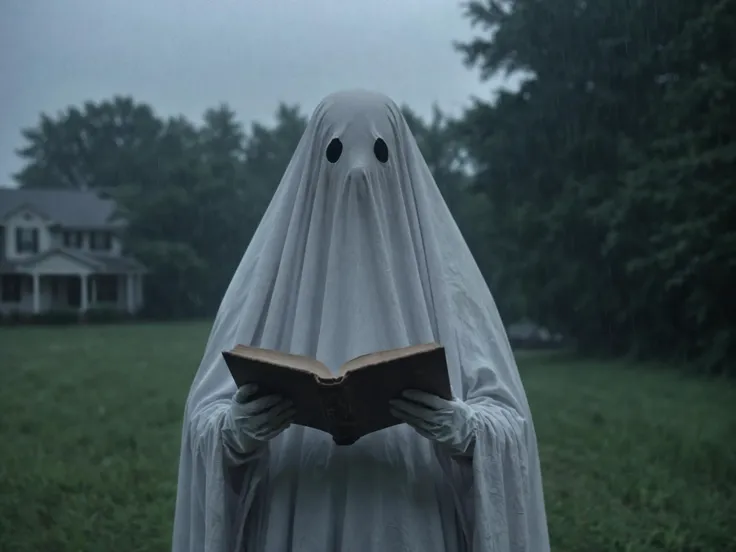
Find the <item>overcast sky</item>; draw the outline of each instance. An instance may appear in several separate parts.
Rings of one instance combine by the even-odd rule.
[[[17,0],[0,0],[0,185],[11,184],[10,175],[21,167],[14,151],[21,143],[19,129],[36,123],[40,112],[55,113],[69,105],[126,93],[151,104],[161,115],[182,114],[198,121],[205,109],[227,101],[246,124],[254,120],[269,122],[280,100],[300,104],[307,115],[323,96],[340,89],[362,87],[380,91],[426,115],[434,101],[447,111],[458,113],[472,95],[490,97],[491,85],[479,83],[478,74],[463,67],[461,56],[452,49],[452,41],[468,39],[472,30],[462,14],[458,0]]]

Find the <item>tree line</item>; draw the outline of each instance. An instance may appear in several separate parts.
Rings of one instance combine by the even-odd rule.
[[[732,106],[736,104],[736,0],[671,1],[639,0],[486,0],[469,2],[463,8],[475,34],[469,41],[455,45],[466,64],[484,79],[500,74],[516,75],[519,85],[499,92],[491,99],[476,99],[460,118],[449,118],[437,108],[426,121],[405,107],[406,117],[442,191],[482,269],[507,321],[527,316],[574,338],[582,351],[598,354],[627,354],[670,361],[687,360],[701,371],[727,373],[736,354],[736,223],[736,188],[733,183],[736,154]],[[56,116],[42,115],[38,125],[23,131],[23,145],[18,151],[26,166],[15,176],[21,187],[97,188],[115,196],[130,222],[126,246],[152,268],[147,291],[151,314],[164,317],[210,314],[215,308],[305,128],[306,120],[298,106],[280,105],[273,126],[256,123],[245,129],[227,104],[208,110],[199,125],[181,117],[160,118],[152,107],[127,96],[71,107]]]

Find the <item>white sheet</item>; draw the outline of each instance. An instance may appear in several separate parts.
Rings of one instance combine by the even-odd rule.
[[[527,400],[503,326],[489,290],[434,181],[396,104],[382,95],[359,91],[329,95],[316,109],[268,209],[225,294],[187,401],[184,420],[173,543],[173,552],[319,552],[338,551],[361,552],[547,552],[549,548],[536,439]],[[446,346],[455,395],[477,409],[482,420],[468,457],[454,457],[404,425],[373,433],[349,447],[336,447],[327,434],[293,425],[242,466],[233,469],[225,462],[220,428],[235,388],[220,353],[239,343],[317,357],[335,371],[343,362],[366,352],[434,341]],[[335,164],[328,161],[324,152],[335,137],[342,142],[342,154]],[[373,153],[378,137],[388,145],[389,160],[382,164]]]

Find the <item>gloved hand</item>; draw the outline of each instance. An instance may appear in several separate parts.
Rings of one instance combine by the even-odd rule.
[[[295,415],[295,411],[291,402],[279,396],[272,395],[258,398],[253,398],[258,386],[249,384],[240,387],[232,398],[230,407],[226,415],[222,431],[225,444],[234,459],[245,460],[247,456],[259,449],[261,445],[271,440],[290,426]]]
[[[398,419],[410,425],[421,435],[437,443],[451,447],[457,454],[465,454],[471,451],[474,444],[475,432],[478,426],[478,419],[472,407],[459,399],[447,400],[437,396],[420,391],[408,390],[403,393],[401,398],[390,401],[391,413]]]

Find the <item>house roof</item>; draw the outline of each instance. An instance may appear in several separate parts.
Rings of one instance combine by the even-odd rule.
[[[65,248],[54,248],[31,257],[15,260],[3,259],[0,263],[0,272],[9,273],[25,273],[37,263],[44,259],[57,255],[66,256],[92,269],[95,273],[122,274],[132,272],[145,272],[145,267],[138,261],[130,257],[119,257]]]
[[[88,228],[112,227],[121,226],[121,221],[114,218],[116,211],[116,205],[113,200],[104,198],[92,191],[41,189],[22,189],[0,188],[0,221],[12,212],[25,206],[65,227]]]

